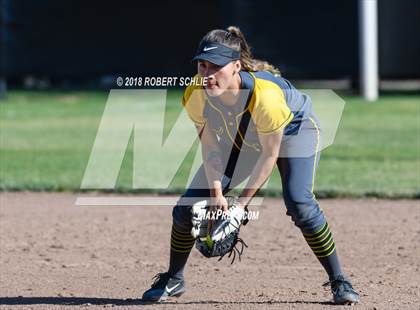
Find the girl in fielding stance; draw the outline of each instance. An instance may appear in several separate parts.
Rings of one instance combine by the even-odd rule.
[[[287,209],[287,213],[302,233],[309,246],[329,276],[329,282],[335,304],[350,304],[359,302],[359,296],[342,270],[331,230],[313,192],[315,177],[315,171],[319,158],[322,134],[318,121],[312,110],[311,98],[294,88],[289,81],[279,76],[278,70],[266,62],[254,59],[242,32],[236,27],[230,27],[225,30],[212,30],[202,38],[196,55],[193,59],[197,61],[198,77],[207,77],[207,86],[190,86],[184,91],[183,104],[189,116],[196,126],[201,140],[203,163],[194,177],[189,187],[173,209],[173,219],[169,268],[167,272],[157,274],[152,287],[143,294],[143,301],[161,301],[170,296],[179,296],[185,292],[185,287],[183,271],[195,240],[192,236],[191,209],[194,203],[210,197],[211,210],[220,209],[227,211],[228,206],[224,195],[248,177],[248,181],[239,198],[242,207],[247,206],[252,198],[267,180],[276,165],[281,175],[284,201]],[[231,152],[237,152],[239,157],[232,163]],[[249,118],[247,122],[240,121],[245,117]],[[237,138],[241,140],[239,147]]]

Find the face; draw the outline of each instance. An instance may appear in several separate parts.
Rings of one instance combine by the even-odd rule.
[[[206,91],[209,96],[219,96],[227,89],[239,88],[238,81],[238,74],[241,68],[240,61],[233,61],[224,66],[219,66],[207,61],[203,60],[198,62],[198,74],[203,77],[207,77],[207,84],[205,87]]]

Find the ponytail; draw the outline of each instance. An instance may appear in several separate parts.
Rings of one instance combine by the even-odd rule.
[[[267,71],[271,72],[274,76],[280,76],[280,70],[275,67],[271,64],[266,61],[261,60],[253,58],[251,51],[251,48],[248,44],[243,33],[238,27],[234,26],[230,26],[225,30],[221,30],[219,29],[213,30],[206,34],[202,40],[202,41],[207,41],[214,42],[225,45],[235,50],[241,52],[240,61],[243,68],[248,71]]]

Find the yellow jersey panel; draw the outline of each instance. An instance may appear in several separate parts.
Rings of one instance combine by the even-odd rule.
[[[195,124],[199,126],[203,126],[206,122],[203,111],[204,111],[205,104],[206,100],[204,92],[201,86],[190,85],[186,89],[182,99],[182,103],[188,114],[190,118]],[[197,77],[198,75],[194,76]]]
[[[258,134],[267,134],[279,132],[286,126],[288,125],[293,118],[293,114],[287,105],[283,90],[271,81],[256,78],[254,93],[250,107],[252,120],[254,121]]]

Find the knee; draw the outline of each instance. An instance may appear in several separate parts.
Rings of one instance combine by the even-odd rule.
[[[308,195],[293,193],[289,193],[284,195],[284,199],[287,210],[287,215],[291,217],[296,226],[305,232],[311,231],[316,228],[323,224],[324,220],[324,216],[320,208],[318,203],[312,193]]]
[[[304,210],[317,204],[317,203],[312,192],[306,192],[303,190],[286,189],[283,194],[285,204],[287,208],[288,213],[301,217],[304,216]]]
[[[173,224],[180,228],[184,230],[191,230],[192,226],[191,221],[191,206],[180,204],[179,202],[173,207],[172,214]]]
[[[173,220],[173,224],[182,229],[190,231],[192,227],[191,219],[192,215],[192,206],[195,203],[204,199],[210,195],[208,189],[190,189],[180,197],[173,209],[172,214]]]

